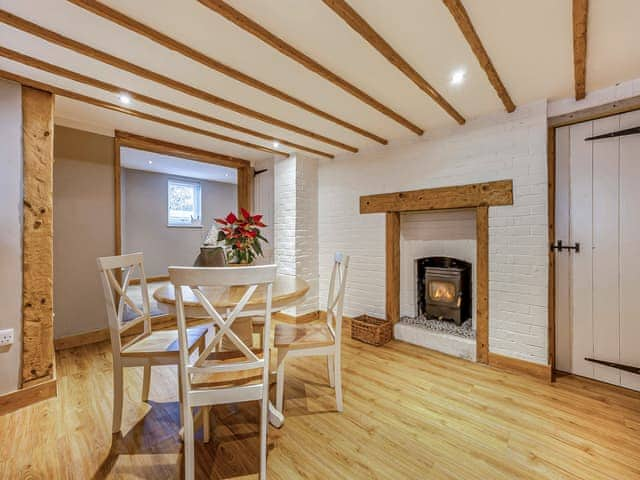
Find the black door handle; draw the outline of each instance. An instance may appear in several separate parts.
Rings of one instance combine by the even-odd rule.
[[[563,244],[562,240],[558,240],[556,243],[551,245],[551,251],[558,250],[556,251],[570,250],[574,250],[576,254],[580,252],[580,244],[581,243],[577,242],[573,245],[563,245]]]

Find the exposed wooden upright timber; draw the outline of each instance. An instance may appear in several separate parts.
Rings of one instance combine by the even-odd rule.
[[[478,206],[476,209],[476,293],[477,297],[476,302],[476,360],[481,363],[488,363],[489,347],[489,252],[488,244],[489,242],[488,227],[488,206]]]
[[[363,17],[344,0],[323,0],[323,2],[341,18],[354,30],[358,33],[374,48],[430,97],[445,111],[460,124],[466,123],[464,117],[391,46]]]
[[[67,0],[73,3],[138,34],[142,35],[163,46],[179,53],[207,67],[254,88],[307,111],[361,135],[383,144],[388,144],[387,140],[311,105],[280,90],[217,60],[181,42],[98,1],[94,0]]]
[[[209,163],[232,168],[240,168],[250,166],[250,162],[244,159],[210,151],[173,143],[166,141],[135,134],[128,132],[116,130],[115,134],[121,146],[136,148],[166,155],[175,156],[181,158]]]
[[[252,212],[253,208],[253,168],[249,166],[238,168],[237,185],[237,190],[238,212],[242,208]]]
[[[0,56],[62,77],[116,94],[126,92],[133,102],[141,102],[212,124],[218,126],[253,136],[271,142],[275,140],[283,145],[329,158],[334,158],[333,154],[292,142],[286,139],[264,133],[206,114],[199,112],[146,95],[121,86],[116,85],[69,70],[58,65],[52,64],[10,49],[0,46]],[[236,139],[239,145],[246,146],[246,142]],[[285,151],[280,154],[286,155]],[[231,140],[232,137],[225,137]]]
[[[360,214],[370,213],[399,212],[462,208],[473,208],[481,206],[513,205],[512,179],[491,182],[400,192],[364,196],[360,196]]]
[[[555,251],[549,248],[548,255],[549,259],[548,274],[548,343],[548,363],[550,367],[550,372],[549,376],[551,381],[555,380],[555,361],[556,357],[555,353],[556,345],[556,317],[555,313],[556,307],[556,270]],[[549,246],[555,243],[555,229],[556,169],[556,134],[555,128],[549,127],[547,135],[547,164],[548,188],[547,192],[548,196],[548,242]]]
[[[572,10],[573,28],[573,45],[574,67],[575,95],[576,100],[582,100],[586,95],[586,66],[587,42],[588,0],[573,0]]]
[[[52,93],[22,86],[23,143],[23,258],[22,315],[23,319],[22,344],[22,367],[21,384],[23,388],[55,378],[55,360],[53,334],[53,132],[54,98]]]
[[[477,59],[502,102],[507,112],[513,112],[516,107],[497,72],[484,46],[477,33],[465,8],[461,0],[443,0],[444,4],[446,5]]]
[[[386,318],[393,323],[399,322],[400,314],[400,214],[397,212],[386,213],[386,249],[385,253],[386,269],[386,299],[385,303],[386,307]]]
[[[425,133],[421,128],[347,81],[283,40],[258,23],[234,8],[222,0],[199,0],[199,2],[222,16],[240,28],[255,36],[281,53],[302,65],[306,68],[332,83],[340,88],[418,135]]]
[[[212,93],[194,87],[120,58],[47,29],[27,20],[17,16],[5,10],[0,9],[0,22],[45,40],[56,45],[63,47],[141,77],[229,110],[300,134],[351,152],[358,152],[357,148],[276,118],[222,98]]]

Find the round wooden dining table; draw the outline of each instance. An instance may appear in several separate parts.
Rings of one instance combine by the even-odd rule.
[[[303,300],[309,289],[308,283],[301,277],[278,274],[273,284],[272,295],[272,312],[276,312],[295,305]],[[230,287],[199,287],[213,307],[221,313],[234,308],[245,293],[247,287],[241,286],[234,286]],[[170,314],[175,314],[175,291],[173,285],[169,284],[159,287],[154,291],[153,296],[161,310]],[[186,318],[204,318],[208,316],[191,290],[183,286],[182,290]],[[264,314],[266,295],[266,290],[265,286],[259,286],[243,310],[243,315],[253,315]]]
[[[303,300],[309,289],[308,283],[301,277],[278,274],[273,284],[272,291],[272,312],[276,312],[295,305]],[[244,286],[233,286],[231,287],[200,287],[200,289],[215,309],[221,314],[234,309],[248,288]],[[254,293],[242,312],[243,318],[236,319],[231,328],[236,333],[242,338],[244,332],[253,330],[251,316],[264,315],[266,298],[266,290],[265,286],[259,286]],[[154,290],[153,297],[157,303],[159,309],[170,315],[176,315],[176,302],[174,285],[166,284]],[[186,319],[209,319],[208,315],[195,296],[189,288],[182,287],[183,301]],[[284,419],[283,415],[269,402],[269,420],[272,425],[278,428],[282,426]]]

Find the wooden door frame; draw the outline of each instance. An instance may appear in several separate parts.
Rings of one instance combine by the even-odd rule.
[[[551,380],[555,381],[556,351],[556,321],[555,310],[556,296],[555,273],[555,255],[551,247],[555,240],[556,177],[556,129],[563,127],[625,113],[640,109],[640,95],[600,105],[553,117],[547,118],[547,157],[548,179],[548,231],[549,237],[548,242],[549,246],[548,291],[548,362],[551,368]]]
[[[238,211],[242,208],[252,210],[253,176],[253,169],[248,160],[242,159],[184,145],[176,144],[123,131],[116,131],[114,139],[114,165],[115,207],[115,255],[122,255],[122,235],[121,162],[120,147],[127,147],[175,157],[183,159],[207,163],[237,169],[237,197]]]

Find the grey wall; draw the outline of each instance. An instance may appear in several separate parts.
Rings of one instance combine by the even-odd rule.
[[[106,328],[107,320],[104,298],[96,263],[96,257],[115,254],[114,195],[114,161],[113,138],[70,128],[57,126],[55,130],[54,147],[54,306],[55,315],[54,328],[55,338]]]
[[[0,394],[16,390],[19,386],[21,358],[22,320],[21,308],[22,300],[22,178],[22,127],[21,86],[16,83],[0,80],[0,226],[0,299],[0,329],[14,328],[14,345],[0,349]]]
[[[157,276],[166,275],[168,265],[192,265],[198,253],[202,241],[215,217],[220,217],[237,210],[237,188],[235,184],[231,184],[194,179],[187,179],[200,182],[202,186],[202,212],[203,228],[185,227],[167,227],[167,182],[169,178],[178,178],[163,174],[127,169],[122,169],[122,181],[124,185],[124,197],[125,206],[123,228],[123,253],[143,252],[145,257],[145,269],[147,276]]]

